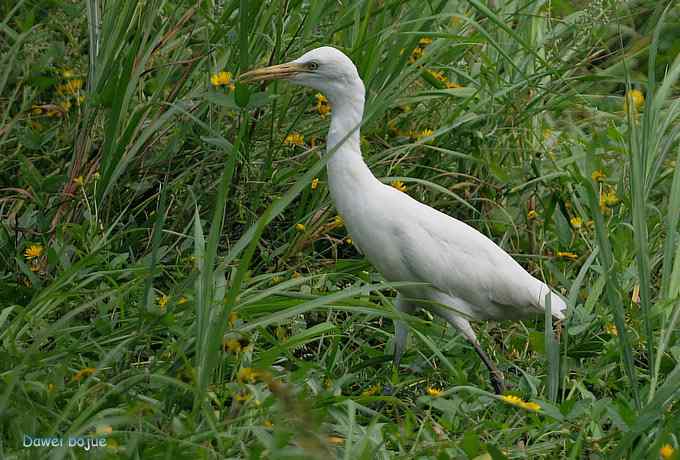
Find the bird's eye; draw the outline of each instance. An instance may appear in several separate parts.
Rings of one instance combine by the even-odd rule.
[[[307,64],[308,69],[312,71],[314,71],[318,69],[319,65],[317,62],[313,61]]]

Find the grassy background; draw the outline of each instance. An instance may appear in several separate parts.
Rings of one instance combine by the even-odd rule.
[[[680,9],[675,1],[626,1],[336,1],[2,0],[0,4],[0,415],[1,458],[319,458],[658,458],[664,445],[677,449],[680,429],[679,256],[680,179],[679,144]],[[362,146],[367,163],[381,180],[402,182],[406,193],[474,226],[569,298],[570,314],[558,335],[543,320],[475,325],[483,345],[502,366],[516,396],[541,405],[540,411],[524,410],[494,396],[477,355],[457,333],[421,311],[409,320],[413,331],[401,374],[390,368],[395,292],[353,248],[329,201],[322,155],[329,118],[319,115],[315,93],[276,82],[263,89],[211,85],[211,75],[291,60],[310,48],[328,44],[341,48],[356,62],[368,91]],[[24,436],[106,436],[107,448],[94,450],[21,448]],[[303,134],[304,145],[289,145],[288,134]]]

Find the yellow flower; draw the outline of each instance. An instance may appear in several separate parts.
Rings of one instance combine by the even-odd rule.
[[[318,178],[314,178],[311,183],[311,188],[312,190],[316,190],[318,188],[319,180]]]
[[[582,227],[582,223],[583,223],[581,218],[577,216],[575,216],[570,219],[571,226],[575,229],[579,229]]]
[[[74,183],[79,186],[82,187],[84,186],[84,177],[81,175],[74,179]]]
[[[645,102],[644,94],[639,90],[635,89],[626,93],[624,103],[624,111],[628,112],[628,107],[631,101],[633,105],[633,109],[637,110],[643,106]]]
[[[251,395],[247,392],[243,391],[245,392],[240,392],[236,394],[235,399],[235,400],[239,402],[243,402],[248,401],[251,397]]]
[[[32,245],[25,249],[24,255],[26,259],[30,260],[33,259],[40,257],[43,253],[44,249],[42,245],[38,244],[34,245]]]
[[[398,180],[393,180],[390,185],[401,192],[406,192],[407,188],[405,184],[402,181]]]
[[[296,223],[295,226],[296,231],[300,232],[304,232],[305,230],[305,225],[301,223]]]
[[[230,72],[221,71],[217,73],[212,75],[210,79],[211,83],[214,87],[225,86],[230,86],[232,76]]]
[[[225,350],[230,352],[237,353],[241,351],[242,349],[241,344],[238,340],[234,339],[228,339],[224,341],[223,346]]]
[[[351,245],[353,244],[353,242],[352,238],[349,237],[345,239],[346,244]]]
[[[320,93],[315,94],[316,102],[316,111],[320,114],[321,118],[325,118],[331,111],[331,107],[326,97]]]
[[[55,384],[51,383],[50,382],[47,386],[47,391],[51,393],[54,392],[56,388]]]
[[[68,112],[70,109],[72,105],[70,101],[68,100],[63,100],[63,101],[59,103],[59,105],[63,110],[64,112]]]
[[[432,397],[438,397],[442,394],[442,390],[434,387],[428,387],[427,390],[426,389],[428,395]]]
[[[273,426],[273,422],[271,420],[267,419],[268,420],[264,420],[263,425],[264,427],[268,428],[272,428]]]
[[[161,295],[157,300],[158,306],[159,306],[159,310],[163,313],[166,311],[166,307],[169,301],[169,296],[165,295]]]
[[[300,146],[304,145],[304,137],[302,134],[298,133],[291,133],[285,137],[284,144],[287,145],[292,145],[290,146],[296,145]]]
[[[660,449],[659,453],[662,459],[665,460],[671,459],[673,457],[675,450],[670,444],[666,443]]]
[[[535,412],[539,411],[541,408],[541,407],[538,403],[532,402],[525,402],[524,404],[524,408]]]
[[[74,76],[75,75],[73,70],[69,69],[63,69],[62,72],[62,76],[65,78],[73,78]]]
[[[243,382],[250,381],[251,383],[255,383],[257,379],[258,375],[257,371],[249,367],[241,368],[238,373],[238,381]]]
[[[558,250],[557,257],[568,259],[571,260],[576,260],[578,257],[578,255],[572,252],[559,252]]]
[[[178,301],[177,304],[180,305],[186,304],[188,301],[187,297],[183,296],[181,296]]]
[[[605,326],[605,332],[612,336],[618,336],[618,331],[617,327],[613,324],[610,323]]]
[[[418,44],[419,46],[419,47],[423,48],[427,46],[432,43],[433,40],[431,38],[427,37],[424,37],[420,39]]]
[[[599,170],[595,170],[592,174],[591,176],[593,181],[598,182],[602,182],[606,177],[605,173],[603,171]]]
[[[527,214],[527,219],[529,220],[533,220],[537,218],[538,217],[538,213],[534,210],[530,210]]]
[[[429,69],[426,71],[433,77],[440,82],[445,83],[449,82],[447,78],[442,71],[436,71]]]
[[[425,129],[414,133],[414,136],[416,140],[421,140],[421,139],[429,137],[433,135],[433,130],[429,129]]]
[[[412,50],[409,60],[410,63],[414,63],[423,56],[423,49],[419,47],[417,47]]]
[[[538,403],[525,401],[521,398],[517,396],[513,395],[504,395],[500,397],[503,401],[507,403],[527,410],[534,411],[538,411],[542,408]]]
[[[371,386],[362,392],[361,396],[372,396],[380,392],[381,388],[382,387],[378,384]]]
[[[344,221],[342,217],[340,215],[336,215],[334,218],[333,225],[336,227],[341,227],[344,225]]]
[[[615,206],[621,201],[614,190],[610,190],[602,195],[601,194],[601,198],[606,206],[611,207]]]
[[[74,374],[72,380],[76,381],[80,381],[85,378],[95,373],[97,369],[92,367],[88,367],[82,369]]]
[[[295,278],[300,278],[301,276],[300,272],[294,271],[291,276],[292,278],[297,279]]]
[[[238,316],[236,312],[232,311],[231,311],[228,316],[228,322],[231,327],[234,327],[235,324],[238,319]]]

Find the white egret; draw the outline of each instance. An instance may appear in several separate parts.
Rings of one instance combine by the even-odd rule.
[[[332,116],[327,139],[327,150],[333,154],[326,165],[331,197],[355,245],[382,274],[386,280],[394,282],[418,282],[424,284],[399,289],[395,305],[400,312],[411,313],[418,307],[428,309],[454,326],[472,345],[490,371],[493,386],[499,394],[503,389],[503,376],[482,349],[468,320],[514,320],[544,314],[546,297],[550,297],[551,311],[558,319],[564,318],[565,302],[545,284],[531,275],[507,253],[488,238],[472,227],[424,204],[380,181],[374,176],[362,158],[359,127],[362,121],[365,98],[365,88],[354,64],[345,54],[332,47],[322,47],[310,51],[292,62],[249,71],[241,75],[241,81],[248,82],[278,79],[313,88],[325,94],[332,107]],[[409,326],[398,320],[395,325],[395,341],[394,362],[398,368],[406,343]]]

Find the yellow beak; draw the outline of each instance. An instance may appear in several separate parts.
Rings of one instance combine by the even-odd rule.
[[[288,78],[302,72],[307,72],[306,67],[302,64],[291,62],[258,69],[255,69],[242,74],[238,79],[242,82],[247,83]]]

